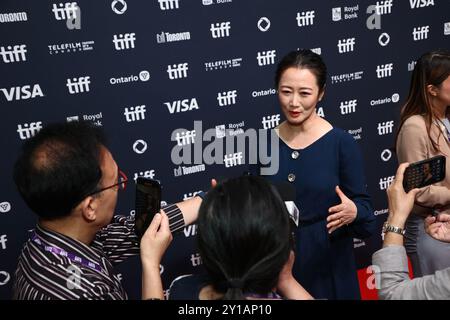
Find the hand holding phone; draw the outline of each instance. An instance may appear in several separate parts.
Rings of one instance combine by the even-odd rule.
[[[158,181],[146,178],[138,177],[136,183],[135,213],[135,227],[136,233],[139,239],[141,239],[151,222],[155,214],[159,213],[160,209],[161,201],[161,186]]]
[[[445,156],[440,155],[434,157],[413,163],[408,166],[405,171],[404,176],[403,182],[403,186],[406,192],[408,192],[415,188],[421,188],[441,181],[445,178],[446,170],[446,160]]]

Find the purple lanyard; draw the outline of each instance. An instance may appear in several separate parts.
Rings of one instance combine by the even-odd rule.
[[[102,272],[103,270],[99,264],[93,262],[86,259],[80,257],[72,253],[66,251],[60,248],[51,246],[44,245],[41,240],[38,236],[34,230],[31,237],[32,241],[39,245],[42,248],[46,251],[52,253],[62,256],[66,257],[70,260],[78,263],[82,265],[91,269],[93,269],[99,272]]]
[[[243,295],[246,297],[248,297],[260,299],[282,299],[282,297],[276,293],[275,292],[271,292],[265,295],[251,293],[247,293]]]

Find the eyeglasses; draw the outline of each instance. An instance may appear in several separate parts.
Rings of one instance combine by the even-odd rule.
[[[95,194],[99,193],[111,188],[118,187],[119,187],[118,190],[124,190],[126,189],[126,185],[128,181],[128,179],[124,172],[122,171],[118,168],[118,182],[114,184],[107,187],[102,188],[93,192],[89,193],[88,196],[91,196]]]

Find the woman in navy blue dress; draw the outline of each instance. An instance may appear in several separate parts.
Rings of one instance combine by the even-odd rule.
[[[275,79],[281,109],[286,119],[275,130],[279,138],[279,169],[277,173],[266,178],[275,181],[289,181],[296,186],[296,204],[300,212],[300,223],[296,231],[296,258],[293,270],[294,276],[314,298],[337,299],[360,299],[356,265],[353,250],[353,238],[365,238],[370,236],[375,228],[375,218],[365,182],[362,157],[358,146],[353,137],[341,129],[335,128],[316,113],[317,103],[323,99],[327,74],[326,67],[320,56],[309,50],[292,51],[278,64]],[[253,174],[261,174],[261,166],[252,167]]]

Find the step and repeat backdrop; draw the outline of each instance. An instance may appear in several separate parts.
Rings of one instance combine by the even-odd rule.
[[[283,121],[273,83],[276,65],[283,55],[294,49],[309,48],[322,55],[329,69],[326,94],[318,108],[318,113],[333,124],[346,130],[357,140],[363,152],[368,184],[380,230],[369,239],[354,239],[354,245],[361,281],[361,288],[366,297],[373,295],[374,283],[368,268],[372,253],[381,246],[381,226],[388,212],[385,191],[393,177],[398,162],[392,150],[401,105],[405,99],[415,61],[422,53],[433,49],[450,47],[450,0],[325,1],[271,0],[107,0],[97,1],[79,0],[70,2],[48,1],[1,0],[0,5],[0,110],[1,117],[0,198],[0,299],[9,299],[18,255],[36,221],[16,191],[12,178],[12,168],[21,144],[51,122],[90,120],[103,128],[109,139],[109,146],[118,164],[131,181],[142,175],[162,182],[163,200],[168,203],[181,201],[209,188],[210,178],[240,175],[247,169],[248,155],[242,147],[226,148],[210,157],[207,153],[212,144],[235,139],[249,130],[269,130]],[[162,263],[161,270],[166,292],[172,280],[181,275],[199,271],[202,262],[195,244],[196,226],[192,224],[176,235]],[[117,267],[130,298],[140,298],[140,260],[136,256]],[[134,186],[130,183],[128,189],[119,195],[117,214],[134,214]],[[184,151],[185,161],[179,158]]]

